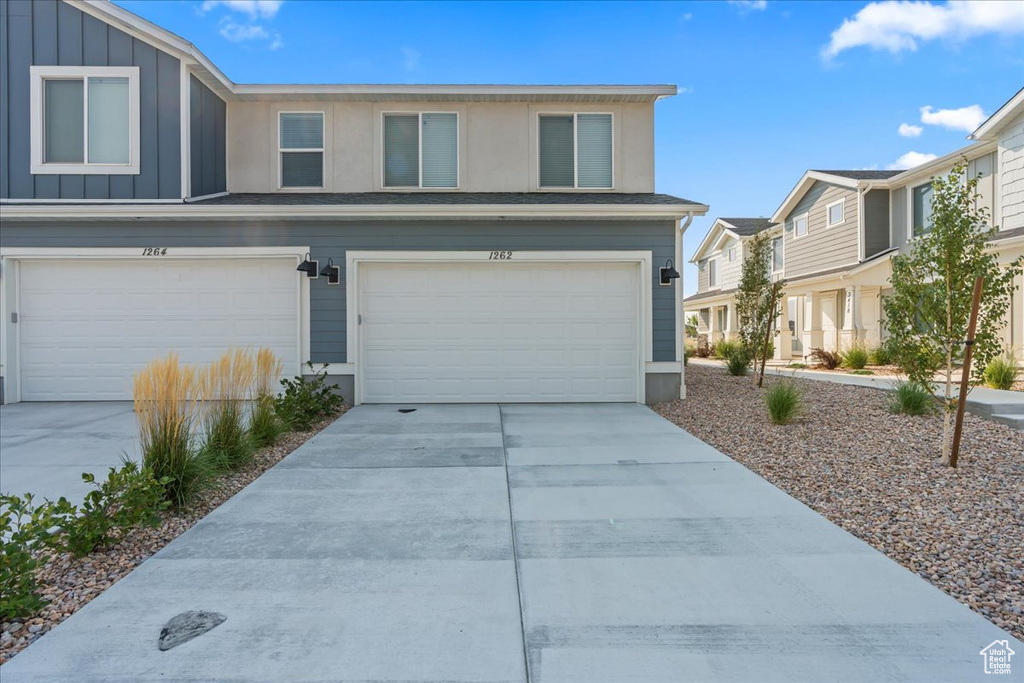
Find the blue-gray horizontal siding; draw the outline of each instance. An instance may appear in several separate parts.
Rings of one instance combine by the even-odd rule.
[[[168,199],[181,197],[180,64],[178,59],[58,0],[0,0],[0,171],[0,197],[19,199]],[[136,175],[109,175],[31,174],[30,130],[30,67],[34,65],[83,66],[138,66],[140,70],[140,172]]]
[[[190,167],[191,183],[190,196],[198,197],[225,192],[227,188],[226,177],[226,103],[194,76],[190,76]]]
[[[176,222],[159,223],[134,221],[112,224],[73,224],[9,223],[4,226],[3,245],[9,247],[193,247],[308,246],[322,267],[330,257],[342,268],[342,286],[328,286],[325,279],[312,280],[310,290],[311,358],[314,362],[346,363],[346,307],[345,262],[347,250],[650,250],[652,254],[653,361],[675,361],[675,287],[661,287],[658,282],[658,266],[674,256],[674,221],[536,221],[420,221],[329,222],[325,221],[247,221],[243,224],[205,221],[200,223]]]

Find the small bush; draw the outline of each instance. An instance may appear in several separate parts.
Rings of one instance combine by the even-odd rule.
[[[800,362],[796,362],[794,363],[790,363],[787,367],[795,369],[804,369],[808,367],[807,364]]]
[[[895,360],[894,355],[889,343],[885,342],[871,349],[869,353],[869,364],[882,366],[894,364]]]
[[[741,347],[736,347],[726,359],[726,366],[730,374],[734,376],[744,376],[747,374],[751,361],[750,355]]]
[[[34,548],[48,540],[60,510],[71,506],[64,498],[56,504],[48,501],[34,507],[32,494],[27,494],[23,497],[0,494],[0,621],[10,621],[37,613],[45,604],[44,598],[37,594],[38,584],[35,573],[41,561],[33,552]]]
[[[692,342],[688,342],[684,344],[684,349],[685,355],[689,356],[693,356],[697,354],[697,344]]]
[[[726,339],[720,342],[714,347],[713,352],[714,357],[718,359],[728,360],[729,358],[734,352],[742,347],[741,342]]]
[[[198,405],[202,389],[199,374],[194,367],[179,364],[177,355],[172,353],[163,359],[152,362],[134,377],[134,407],[139,426],[143,468],[159,481],[165,480],[164,497],[175,506],[184,506],[207,485],[216,472],[207,459],[197,451],[194,430],[199,413]]]
[[[121,538],[125,532],[138,526],[157,526],[160,521],[159,513],[171,504],[164,496],[164,487],[170,480],[157,481],[146,469],[140,470],[136,463],[127,461],[121,469],[110,468],[107,479],[101,483],[97,483],[94,474],[82,473],[82,480],[96,487],[85,496],[83,504],[79,507],[71,506],[61,511],[59,524],[63,532],[50,538],[48,544],[59,550],[69,552],[77,556],[87,555],[98,548],[106,547]]]
[[[918,383],[902,381],[897,383],[889,402],[889,409],[891,413],[918,416],[932,414],[936,409],[937,405],[936,400],[929,388]]]
[[[867,369],[855,369],[848,372],[848,374],[855,375],[874,375],[874,371]]]
[[[830,370],[838,368],[843,363],[843,356],[841,353],[827,350],[820,348],[815,348],[811,350],[810,357],[814,362]]]
[[[253,443],[249,439],[245,424],[245,405],[251,396],[255,374],[255,364],[249,352],[241,349],[234,349],[226,353],[203,371],[202,377],[205,436],[203,452],[210,462],[224,469],[237,470],[250,463],[254,450]]]
[[[1020,369],[1016,360],[1012,355],[1007,354],[993,359],[986,367],[984,371],[984,381],[985,385],[994,389],[1005,390],[1011,390],[1020,373]]]
[[[256,355],[256,374],[253,391],[254,397],[249,422],[249,434],[254,445],[261,447],[270,445],[277,441],[284,428],[276,413],[274,402],[275,386],[281,374],[282,363],[269,348],[260,348]]]
[[[300,376],[290,379],[283,379],[284,394],[275,398],[275,408],[278,415],[289,429],[301,431],[309,430],[315,421],[340,411],[344,398],[336,394],[332,385],[328,385],[326,370],[330,365],[323,363],[319,371],[315,370],[312,361],[308,361],[306,365],[314,376],[308,380]]]
[[[861,342],[854,342],[843,355],[843,365],[847,368],[854,370],[861,370],[867,365],[870,355],[868,350]]]
[[[803,408],[803,393],[793,382],[782,381],[773,384],[767,389],[764,395],[765,403],[768,409],[770,418],[773,423],[779,425],[787,424],[799,416]]]
[[[713,355],[714,351],[714,348],[706,343],[698,345],[695,351],[694,355],[699,358],[707,358]]]

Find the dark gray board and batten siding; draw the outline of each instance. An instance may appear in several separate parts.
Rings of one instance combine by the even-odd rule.
[[[0,0],[0,158],[4,166],[0,171],[0,197],[11,199],[181,199],[181,71],[178,59],[58,0]],[[136,175],[31,175],[30,67],[34,65],[81,66],[138,66],[140,70],[140,172]]]
[[[870,190],[863,196],[864,226],[864,258],[866,259],[890,248],[890,211],[889,190]]]
[[[193,75],[190,78],[190,165],[191,181],[190,196],[199,197],[226,192],[227,188],[226,175],[226,103]]]
[[[324,265],[330,257],[342,268],[341,286],[328,286],[324,277],[310,283],[310,331],[311,361],[347,363],[345,262],[347,250],[535,250],[650,250],[652,254],[651,290],[652,294],[653,361],[675,361],[675,288],[658,284],[658,266],[674,256],[674,221],[654,220],[607,220],[588,222],[572,220],[474,221],[271,221],[226,222],[205,220],[200,222],[91,222],[83,223],[5,222],[4,245],[10,247],[184,247],[309,246],[312,257]]]

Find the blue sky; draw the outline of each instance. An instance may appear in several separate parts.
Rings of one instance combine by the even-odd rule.
[[[684,240],[684,255],[689,258],[716,216],[770,216],[807,168],[880,168],[928,157],[903,155],[942,155],[966,144],[967,131],[1024,86],[1024,2],[691,2],[623,3],[611,2],[371,3],[298,0],[117,0],[120,5],[192,41],[235,82],[334,83],[673,83],[682,93],[656,105],[656,189],[711,205],[710,214],[694,221]],[[684,271],[686,292],[695,291],[695,270],[688,264]]]

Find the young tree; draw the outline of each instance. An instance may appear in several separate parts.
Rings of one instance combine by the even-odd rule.
[[[697,314],[691,314],[685,321],[685,331],[687,337],[696,338],[698,335],[698,331],[699,323]]]
[[[772,238],[767,231],[761,231],[748,243],[748,253],[742,264],[741,276],[736,297],[739,322],[739,335],[745,350],[759,368],[756,373],[758,386],[762,386],[765,364],[770,353],[774,325],[777,318],[781,314],[780,305],[785,284],[783,280],[772,281]]]
[[[998,255],[987,246],[997,229],[990,225],[989,212],[978,204],[977,179],[967,177],[967,161],[963,158],[947,176],[932,180],[931,229],[914,240],[909,254],[892,258],[892,293],[884,302],[887,329],[899,364],[907,371],[910,381],[934,391],[936,374],[941,374],[944,382],[944,422],[941,458],[949,466],[951,421],[956,409],[957,400],[953,393],[954,374],[962,367],[974,282],[978,276],[985,278],[974,345],[973,369],[968,389],[981,382],[985,366],[1001,352],[997,331],[1008,311],[1014,286],[1013,279],[1024,267],[1024,256],[1002,269],[997,262]]]

